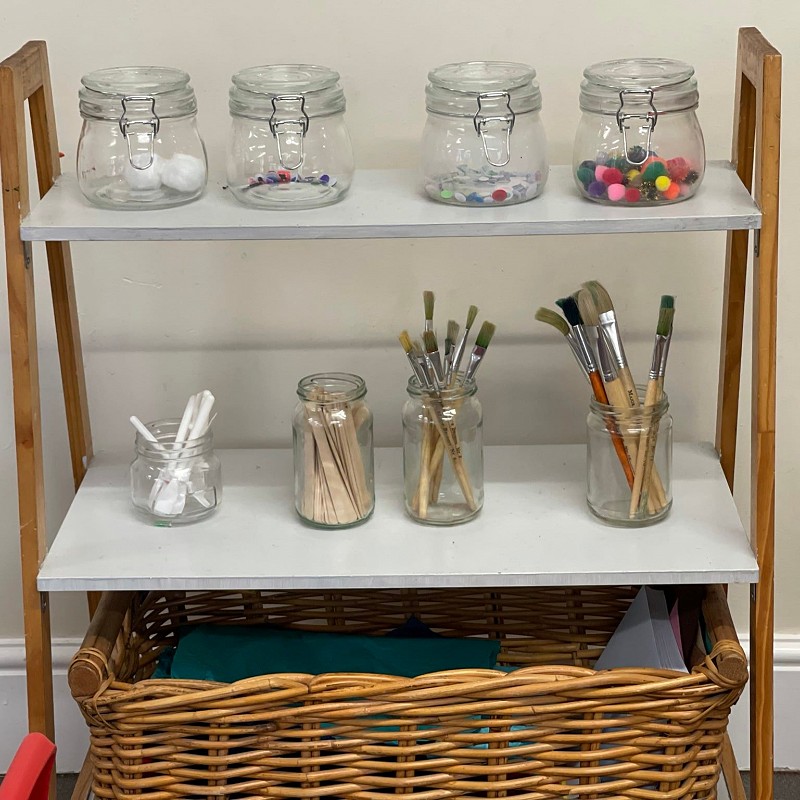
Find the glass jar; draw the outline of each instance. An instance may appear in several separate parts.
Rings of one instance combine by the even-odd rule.
[[[77,171],[80,188],[88,200],[96,205],[118,209],[156,209],[180,205],[198,198],[203,192],[207,178],[206,152],[196,124],[197,106],[189,75],[181,70],[163,67],[115,67],[90,73],[82,78],[82,87],[79,93],[80,113],[84,120],[77,153]]]
[[[135,440],[136,456],[130,467],[131,499],[136,509],[157,524],[166,525],[184,524],[202,519],[215,511],[222,499],[221,464],[213,448],[213,437],[210,431],[201,437],[176,445],[175,439],[180,423],[180,419],[169,419],[150,423],[146,426],[158,441],[150,442],[137,432]]]
[[[696,114],[699,96],[693,67],[680,61],[649,58],[601,62],[585,69],[580,96],[581,117],[574,145],[573,168],[576,183],[583,196],[599,203],[648,206],[677,202],[693,196],[701,184],[705,168],[705,152],[703,136]]]
[[[477,386],[473,379],[453,388],[436,392],[421,389],[418,379],[412,376],[407,385],[408,398],[403,409],[403,452],[405,505],[407,513],[416,521],[436,525],[451,525],[465,522],[477,515],[483,506],[484,496],[482,428],[482,407],[476,395]]]
[[[254,66],[236,73],[230,90],[229,107],[232,119],[227,166],[228,185],[235,198],[247,205],[275,209],[305,209],[332,204],[343,198],[351,185],[354,169],[352,146],[344,118],[346,104],[338,73],[326,67],[301,64]]]
[[[429,72],[426,92],[427,120],[422,139],[422,168],[426,195],[438,201],[457,205],[478,206],[519,203],[537,197],[543,190],[548,174],[545,131],[540,118],[541,98],[535,70],[527,65],[507,62],[468,62],[447,64]]]
[[[661,400],[656,404],[623,410],[591,399],[587,423],[588,440],[587,455],[587,499],[590,510],[599,518],[614,525],[639,527],[657,522],[667,516],[672,504],[671,478],[673,428],[667,395],[663,394]],[[645,396],[645,387],[637,387],[641,398]],[[627,455],[627,470],[621,459]],[[640,471],[641,478],[638,482],[635,477]],[[624,449],[618,446],[621,439]]]
[[[343,528],[361,523],[370,517],[374,509],[373,417],[364,400],[367,390],[364,380],[356,375],[345,373],[321,373],[304,377],[298,384],[297,393],[300,400],[295,409],[293,420],[295,487],[295,507],[300,517],[313,525],[324,528]]]

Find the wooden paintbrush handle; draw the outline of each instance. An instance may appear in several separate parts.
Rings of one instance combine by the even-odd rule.
[[[634,483],[632,489],[631,499],[629,509],[629,516],[632,520],[638,515],[643,487],[649,486],[649,481],[652,471],[652,461],[651,469],[647,470],[646,466],[649,448],[649,442],[653,432],[652,425],[657,424],[653,418],[648,426],[642,425],[642,430],[639,437],[636,462]],[[660,395],[658,380],[650,380],[647,387],[645,399],[644,408],[650,408],[658,402]],[[649,412],[652,418],[653,413]]]
[[[613,445],[628,482],[629,487],[632,487],[634,483],[634,473],[622,438],[613,419],[607,417],[605,420],[606,427],[611,436]],[[599,373],[595,371],[589,374],[590,381],[596,400],[604,405],[608,405],[608,397],[601,377]]]

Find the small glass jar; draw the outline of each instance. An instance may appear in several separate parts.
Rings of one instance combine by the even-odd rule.
[[[621,409],[591,399],[587,423],[588,438],[587,457],[587,499],[590,510],[599,518],[614,525],[639,527],[657,522],[667,516],[672,504],[672,491],[671,487],[673,427],[667,394],[663,394],[661,400],[655,404],[632,409]],[[637,387],[641,398],[645,397],[645,387]],[[636,477],[639,472],[641,476],[638,482]]]
[[[693,66],[669,59],[646,58],[602,62],[586,68],[580,94],[581,119],[576,136],[573,154],[574,179],[583,196],[596,202],[608,204],[650,206],[677,202],[693,196],[701,184],[705,169],[705,152],[703,136],[696,114],[699,97]]]
[[[407,385],[408,398],[403,409],[403,452],[405,505],[407,513],[416,521],[434,525],[451,525],[465,522],[476,516],[483,506],[484,494],[482,430],[482,407],[476,395],[477,385],[472,379],[452,389],[434,393],[422,390],[417,377],[412,377]]]
[[[199,197],[205,188],[207,177],[206,152],[196,124],[197,106],[189,75],[181,70],[163,67],[116,67],[93,72],[83,77],[79,95],[81,116],[84,120],[77,153],[77,173],[81,191],[92,204],[115,209],[158,209],[184,204]]]
[[[367,390],[364,380],[359,376],[347,373],[321,373],[304,377],[298,384],[297,393],[300,400],[296,407],[293,418],[294,463],[295,477],[295,508],[300,517],[307,522],[322,528],[345,528],[361,523],[370,517],[374,509],[373,416],[364,400]]]
[[[354,163],[351,141],[344,117],[346,104],[338,73],[326,67],[301,64],[254,66],[233,75],[229,99],[229,106],[232,122],[229,145],[227,173],[229,188],[236,199],[247,205],[273,209],[303,209],[329,205],[343,198],[352,183]]]
[[[158,441],[150,442],[137,432],[135,440],[136,456],[130,467],[131,499],[136,509],[157,524],[170,525],[190,523],[206,517],[215,511],[222,499],[221,464],[213,448],[213,437],[210,431],[201,437],[176,445],[175,439],[180,423],[178,418],[149,423],[147,427]]]
[[[527,65],[507,62],[467,62],[444,65],[429,72],[426,91],[427,121],[422,138],[422,167],[425,193],[435,200],[456,205],[479,206],[516,204],[537,197],[542,191],[548,176],[547,148],[544,128],[540,118],[541,98],[535,70]]]

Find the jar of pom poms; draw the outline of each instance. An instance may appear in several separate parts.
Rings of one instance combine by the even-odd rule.
[[[693,197],[701,184],[705,168],[705,150],[702,132],[696,114],[699,95],[693,67],[683,62],[667,59],[646,58],[602,62],[586,68],[580,94],[581,119],[574,144],[573,159],[574,178],[581,194],[592,201],[611,205],[652,206],[677,202]]]
[[[354,163],[351,141],[344,117],[346,104],[338,73],[326,67],[303,64],[281,64],[254,67],[242,70],[233,76],[229,97],[229,108],[232,119],[228,153],[228,186],[234,197],[245,205],[271,209],[303,209],[333,204],[344,197],[352,182]]]
[[[156,209],[180,205],[198,198],[205,188],[207,177],[206,152],[196,124],[197,104],[188,74],[178,68],[150,67],[117,67],[95,71],[83,77],[79,95],[80,113],[84,120],[77,153],[77,171],[80,188],[88,200],[96,205],[118,209]]]
[[[426,93],[427,119],[422,142],[422,168],[425,192],[430,198],[449,204],[476,207],[510,205],[530,200],[541,194],[548,176],[546,137],[540,115],[542,103],[535,70],[526,64],[481,61],[443,65],[429,72]]]

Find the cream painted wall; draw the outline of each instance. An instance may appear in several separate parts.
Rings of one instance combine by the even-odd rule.
[[[678,318],[669,380],[678,437],[713,439],[723,234],[668,236],[278,243],[75,244],[76,279],[96,449],[130,445],[129,414],[151,417],[176,412],[189,392],[208,385],[219,398],[218,445],[288,445],[296,379],[313,370],[342,369],[360,372],[369,384],[378,444],[399,443],[399,411],[407,369],[394,335],[421,317],[421,290],[437,290],[439,315],[459,315],[473,301],[500,328],[481,379],[489,443],[582,441],[585,392],[565,347],[533,322],[533,309],[595,276],[612,288],[625,324],[629,355],[640,376],[646,370],[658,295],[678,294]],[[701,115],[710,159],[729,155],[737,27],[757,24],[785,55],[785,131],[782,240],[778,470],[778,628],[800,632],[799,544],[793,522],[800,511],[800,496],[793,488],[800,435],[791,398],[798,390],[786,344],[800,336],[800,325],[791,305],[800,281],[791,257],[800,244],[800,207],[795,189],[800,162],[794,146],[800,115],[794,96],[800,83],[800,8],[795,3],[734,0],[634,4],[453,0],[378,3],[367,0],[207,3],[195,1],[60,4],[50,0],[4,0],[0,7],[0,55],[7,55],[31,37],[48,40],[61,145],[70,170],[80,125],[76,97],[80,76],[93,68],[130,63],[163,63],[188,69],[198,94],[200,121],[214,172],[224,163],[229,76],[240,67],[273,61],[312,61],[341,71],[359,166],[413,166],[424,115],[423,89],[428,68],[447,61],[488,58],[527,61],[539,69],[553,163],[568,162],[577,118],[577,88],[583,66],[596,60],[629,55],[668,55],[695,64],[701,87]],[[2,298],[0,331],[0,637],[21,635],[15,487],[6,305]],[[52,533],[68,506],[71,484],[43,252],[36,251],[49,526]],[[81,596],[57,596],[53,602],[56,634],[79,635],[86,624]],[[743,627],[744,592],[735,594]]]

